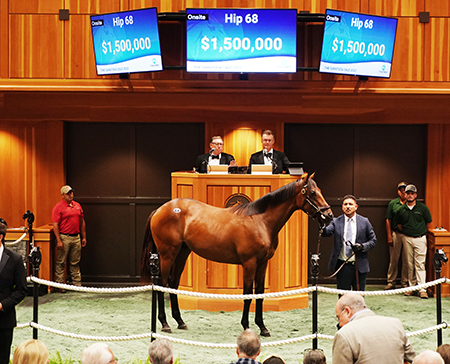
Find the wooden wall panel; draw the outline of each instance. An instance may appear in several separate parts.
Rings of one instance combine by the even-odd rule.
[[[64,22],[59,20],[57,15],[11,15],[10,20],[10,32],[11,38],[10,49],[10,78],[62,78],[64,75],[64,57],[63,32]]]
[[[97,76],[96,71],[95,58],[90,23],[90,17],[87,15],[70,15],[70,21],[64,22],[65,30],[65,34],[64,41],[65,45],[64,50],[64,59],[66,64],[64,77],[67,78],[83,79],[92,78],[111,78],[111,76]]]
[[[424,11],[424,0],[410,0],[406,1],[402,0],[369,0],[369,13],[375,15],[389,16],[396,17],[402,16],[417,17],[419,12]]]
[[[4,1],[0,1],[0,78],[8,78],[9,58],[9,13],[8,4]]]
[[[425,11],[430,12],[430,17],[435,17],[440,16],[444,17],[446,16],[450,16],[450,2],[448,1],[425,0],[424,0],[425,4]]]
[[[22,217],[25,211],[29,210],[33,212],[36,218],[34,226],[41,226],[51,222],[51,212],[54,205],[60,198],[59,188],[65,183],[63,163],[63,134],[62,123],[48,122],[15,122],[11,123],[3,122],[0,126],[0,167],[2,171],[7,171],[8,178],[2,178],[0,182],[0,200],[3,204],[0,208],[0,217],[4,218],[10,227],[17,227],[25,225]]]
[[[58,14],[59,10],[64,8],[64,0],[22,0],[18,1],[9,1],[9,10],[10,14]]]
[[[425,69],[424,81],[450,81],[450,75],[450,18],[431,18],[430,23],[425,26],[425,64],[424,71]]]
[[[121,9],[121,0],[65,0],[65,9],[69,9],[71,14],[97,14],[115,12],[123,10],[128,10],[128,7]]]
[[[393,59],[391,76],[390,80],[395,81],[423,81],[423,64],[424,60],[423,49],[423,35],[424,29],[423,24],[420,24],[418,18],[400,18],[398,22],[396,40]]]
[[[448,192],[450,191],[450,145],[448,141],[450,140],[450,125],[437,124],[428,126],[428,153],[427,174],[426,197],[425,201],[431,212],[433,220],[432,227],[441,226],[450,231],[450,196]]]
[[[312,13],[324,13],[327,8],[350,11],[355,12],[360,12],[360,0],[305,0],[305,10],[309,10]]]

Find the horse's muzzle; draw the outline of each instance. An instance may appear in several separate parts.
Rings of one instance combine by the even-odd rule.
[[[334,216],[330,207],[328,206],[324,208],[326,209],[321,208],[319,212],[318,210],[317,216],[317,220],[319,223],[320,228],[322,228],[332,221]]]

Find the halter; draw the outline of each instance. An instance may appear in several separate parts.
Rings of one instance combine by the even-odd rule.
[[[304,198],[303,202],[300,208],[303,211],[309,216],[313,219],[314,219],[317,214],[321,214],[322,216],[322,211],[332,208],[328,205],[319,208],[309,197],[307,194],[308,190],[308,183],[307,183],[301,188],[301,193],[304,197]],[[306,211],[305,211],[304,207],[307,202],[315,211],[313,215],[312,215]],[[318,223],[321,225],[321,222]]]

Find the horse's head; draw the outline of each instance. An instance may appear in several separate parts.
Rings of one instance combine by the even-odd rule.
[[[326,201],[323,196],[320,189],[312,178],[314,177],[314,173],[309,176],[308,173],[304,173],[299,181],[300,183],[300,192],[297,196],[297,206],[311,217],[317,220],[321,228],[329,223],[333,218],[333,214],[331,208]]]

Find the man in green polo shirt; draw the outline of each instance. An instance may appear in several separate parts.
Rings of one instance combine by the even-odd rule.
[[[406,260],[406,255],[402,250],[403,239],[402,238],[402,232],[397,228],[398,212],[403,206],[406,200],[406,196],[405,189],[407,185],[405,182],[400,182],[397,189],[398,197],[389,202],[385,217],[386,221],[387,241],[389,246],[390,260],[387,276],[387,281],[388,283],[384,290],[394,289],[398,271],[398,263],[401,255],[402,256],[402,260],[401,283],[402,287],[408,287],[408,264]]]
[[[422,284],[426,283],[425,261],[426,259],[427,245],[426,234],[428,229],[428,225],[432,222],[431,214],[427,206],[423,203],[417,201],[417,189],[415,185],[410,184],[405,188],[406,198],[406,202],[400,210],[398,214],[399,218],[399,228],[403,234],[403,245],[404,251],[407,255],[408,267],[408,276],[410,285]],[[426,290],[422,289],[419,293],[420,298],[426,299],[428,296]],[[406,295],[412,295],[409,291]]]

